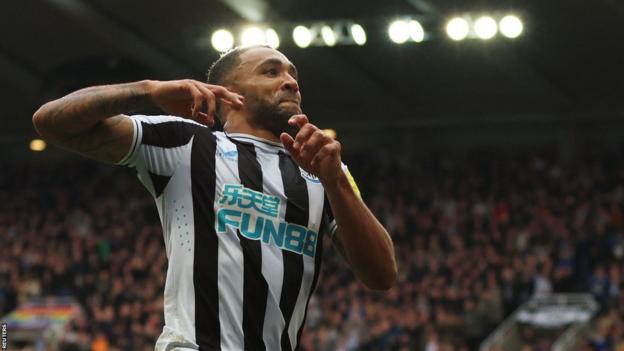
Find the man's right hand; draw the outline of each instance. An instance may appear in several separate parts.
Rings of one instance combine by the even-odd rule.
[[[160,81],[145,80],[131,83],[85,88],[43,105],[33,116],[33,124],[40,135],[48,142],[97,160],[114,163],[120,160],[127,152],[132,142],[133,132],[133,125],[130,119],[125,115],[144,108],[155,105],[169,114],[192,119],[209,126],[213,126],[218,103],[226,103],[237,109],[242,107],[243,98],[221,86],[211,85],[192,80]],[[201,112],[205,103],[207,112]]]
[[[188,80],[164,81],[150,81],[150,86],[149,91],[154,104],[169,114],[193,119],[210,127],[214,126],[217,107],[217,103],[220,102],[231,105],[234,109],[238,109],[242,107],[244,98],[240,95],[230,91],[224,87],[216,85],[211,85],[194,80],[186,79]],[[202,112],[202,108],[205,103],[206,109],[206,113]]]

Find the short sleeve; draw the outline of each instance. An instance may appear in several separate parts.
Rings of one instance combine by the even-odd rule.
[[[161,194],[168,181],[174,174],[185,154],[189,153],[194,135],[201,130],[205,130],[207,127],[193,121],[179,117],[171,116],[156,116],[134,115],[129,117],[133,124],[133,137],[131,145],[127,153],[117,164],[129,167],[135,168],[141,181],[152,194],[156,197]]]

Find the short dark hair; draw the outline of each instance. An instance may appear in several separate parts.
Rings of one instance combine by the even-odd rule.
[[[207,74],[207,83],[214,85],[224,85],[227,81],[227,77],[240,62],[240,55],[249,50],[255,48],[270,47],[266,45],[256,45],[254,46],[243,46],[234,48],[222,54],[210,67]]]
[[[213,85],[226,85],[229,76],[233,70],[240,62],[240,55],[251,49],[264,47],[271,48],[266,45],[256,45],[254,46],[246,46],[236,47],[222,54],[210,67],[207,73],[207,83]],[[223,125],[225,123],[218,108],[217,107],[216,116]]]

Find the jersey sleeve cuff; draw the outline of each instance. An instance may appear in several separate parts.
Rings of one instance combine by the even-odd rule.
[[[136,153],[142,137],[142,127],[140,121],[132,117],[127,117],[130,118],[133,124],[133,135],[132,142],[128,151],[126,155],[119,161],[115,164],[130,167],[134,166],[134,161]]]

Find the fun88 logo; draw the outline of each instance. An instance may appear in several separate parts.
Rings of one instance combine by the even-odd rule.
[[[226,226],[236,229],[245,237],[252,240],[261,240],[264,244],[268,244],[272,241],[276,246],[289,251],[314,257],[318,233],[299,225],[278,220],[280,201],[279,197],[269,195],[246,188],[239,184],[225,184],[222,191],[222,195],[218,203],[222,206],[217,213],[217,232],[226,233]]]

